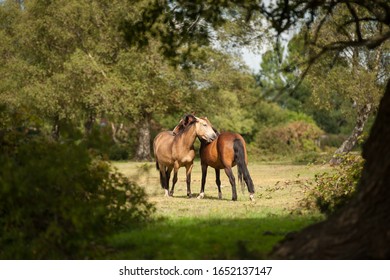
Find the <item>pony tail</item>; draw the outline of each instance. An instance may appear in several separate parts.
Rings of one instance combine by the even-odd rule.
[[[245,161],[245,152],[243,144],[240,139],[235,139],[233,145],[234,152],[235,156],[235,160],[237,165],[238,173],[238,181],[240,182],[242,189],[243,192],[244,190],[244,184],[243,180],[244,180],[247,186],[249,193],[253,194],[254,192],[254,186]]]
[[[156,169],[159,170],[160,170],[159,165],[157,159],[156,160]]]

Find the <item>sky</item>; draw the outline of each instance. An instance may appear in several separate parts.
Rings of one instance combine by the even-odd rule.
[[[262,58],[261,54],[255,53],[250,50],[246,48],[243,48],[242,51],[242,56],[243,60],[254,73],[256,73],[260,70],[260,66]]]
[[[253,51],[248,48],[242,47],[241,51],[243,60],[255,74],[256,73],[260,70],[260,65],[262,61],[262,56],[265,52],[269,50],[270,48],[269,44],[264,44],[260,47],[262,48],[256,52]],[[283,56],[287,56],[287,46],[290,40],[299,30],[299,28],[295,28],[295,29],[290,30],[281,36],[281,43],[284,48],[284,51]]]

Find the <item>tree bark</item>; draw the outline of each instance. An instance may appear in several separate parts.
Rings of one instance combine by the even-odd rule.
[[[90,113],[88,116],[88,117],[84,124],[85,133],[88,135],[91,134],[92,129],[95,122],[95,117],[93,113]]]
[[[151,146],[150,141],[151,143],[150,122],[150,118],[149,116],[145,116],[140,122],[140,126],[138,132],[138,144],[136,152],[136,160],[143,161],[149,161],[152,159],[151,154]]]
[[[334,165],[340,164],[342,161],[342,155],[345,154],[349,153],[354,148],[357,143],[359,138],[362,134],[366,123],[372,110],[372,104],[365,104],[358,112],[355,126],[351,134],[350,135],[335,152],[332,158],[329,162],[329,164]]]
[[[363,148],[363,156],[366,160],[356,194],[344,208],[323,222],[310,226],[298,233],[291,235],[274,248],[270,258],[289,259],[390,259],[390,139],[390,80],[388,80],[386,90],[380,104],[377,116],[368,139]]]
[[[110,123],[111,127],[112,137],[111,137],[114,142],[114,143],[119,144],[120,142],[117,138],[117,134],[120,128],[117,128],[113,122]],[[122,124],[119,125],[122,126]]]
[[[60,135],[60,123],[59,118],[60,117],[56,116],[53,121],[53,123],[51,131],[51,136],[53,140],[58,141],[59,141]]]

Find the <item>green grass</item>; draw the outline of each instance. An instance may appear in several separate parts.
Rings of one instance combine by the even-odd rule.
[[[200,260],[219,259],[267,259],[267,254],[277,242],[290,232],[297,230],[315,221],[313,217],[271,216],[262,218],[224,219],[185,218],[174,220],[159,221],[144,228],[118,234],[111,239],[111,246],[117,249],[117,253],[110,257],[117,259],[181,259],[185,260],[196,259]]]
[[[121,232],[109,238],[109,245],[114,249],[107,258],[116,259],[261,259],[266,257],[275,244],[291,232],[296,231],[323,218],[319,213],[296,211],[300,200],[304,197],[307,188],[306,183],[314,178],[314,174],[330,170],[329,166],[311,165],[313,166],[295,165],[284,163],[253,163],[248,166],[255,185],[256,195],[256,201],[250,201],[247,191],[243,192],[238,188],[238,201],[231,202],[231,188],[226,175],[221,171],[223,199],[218,200],[214,170],[209,168],[208,179],[206,185],[206,197],[202,200],[194,198],[188,199],[186,195],[185,173],[183,168],[179,172],[179,180],[175,189],[174,197],[166,198],[163,191],[159,185],[159,174],[154,168],[154,163],[116,162],[112,164],[121,172],[137,181],[145,189],[149,196],[149,200],[155,204],[157,210],[153,222],[144,227]],[[192,175],[192,190],[195,197],[199,193],[201,177],[200,164],[196,161]]]

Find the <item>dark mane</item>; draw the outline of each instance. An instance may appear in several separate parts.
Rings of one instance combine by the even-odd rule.
[[[174,134],[172,135],[176,135],[180,133],[184,130],[185,127],[183,123],[183,119],[182,119],[177,126],[173,129],[172,133]]]
[[[173,135],[180,135],[196,122],[196,118],[195,116],[191,114],[187,114],[181,119],[179,123],[173,130]]]

